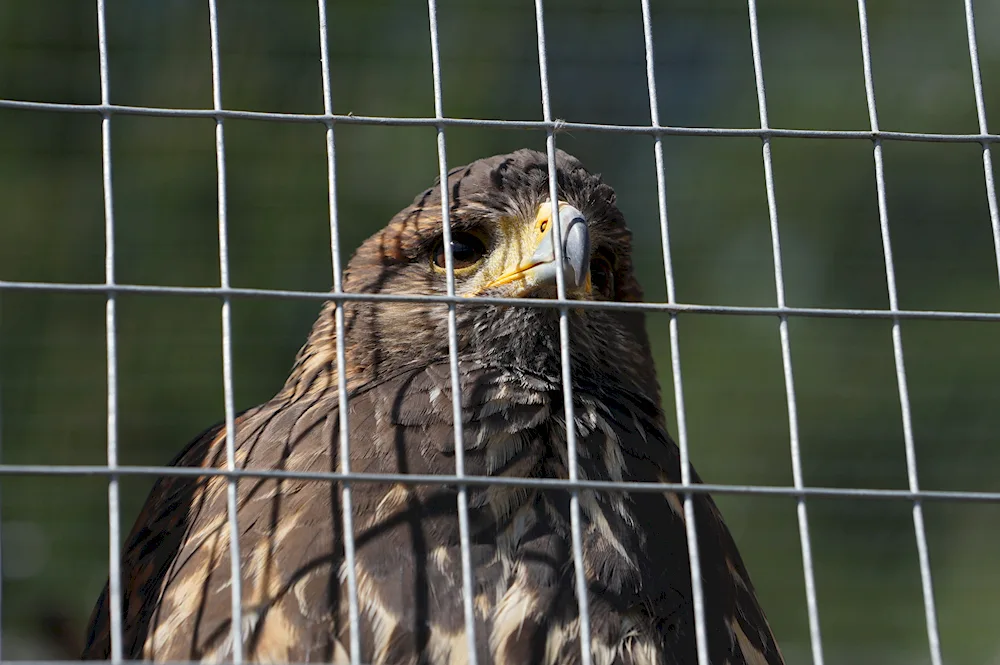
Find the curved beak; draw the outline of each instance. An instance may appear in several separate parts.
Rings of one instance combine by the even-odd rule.
[[[578,209],[564,202],[559,202],[560,237],[556,237],[552,220],[551,203],[545,202],[540,206],[535,219],[520,235],[520,244],[523,249],[515,255],[528,256],[485,287],[490,288],[521,280],[525,282],[524,292],[539,286],[556,284],[558,271],[562,271],[565,279],[567,294],[589,293],[591,289],[589,265],[591,250],[589,232],[585,217]],[[560,242],[562,253],[562,264],[556,263],[555,242]]]

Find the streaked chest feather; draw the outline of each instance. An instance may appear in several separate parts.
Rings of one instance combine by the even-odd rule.
[[[477,641],[488,643],[488,655],[494,663],[535,662],[568,665],[579,661],[579,622],[574,585],[569,492],[565,489],[543,489],[493,485],[469,490],[470,522],[476,527],[473,535],[474,612],[477,618]],[[622,597],[633,597],[642,585],[638,556],[647,536],[637,523],[629,499],[623,494],[582,489],[577,492],[584,546],[583,567],[591,592],[591,612],[602,614],[591,633],[594,662],[601,665],[623,662],[654,665],[661,662],[656,637],[648,620],[626,607]],[[568,478],[568,459],[564,419],[547,414],[546,425],[534,428],[537,416],[522,409],[520,425],[505,422],[499,427],[470,426],[466,431],[467,459],[478,460],[486,472],[494,476]],[[452,534],[443,543],[427,544],[427,554],[414,557],[426,559],[427,585],[442,584],[448,588],[429,591],[442,605],[436,611],[449,619],[436,622],[432,608],[425,652],[440,657],[432,662],[462,662],[468,651],[463,638],[461,552],[457,544],[457,517],[453,503],[441,533]],[[617,431],[603,414],[584,405],[576,415],[580,479],[621,480],[630,476]],[[358,577],[368,591],[364,608],[373,628],[375,662],[389,662],[401,617],[379,590],[379,584],[404,584],[393,570],[377,573],[365,564],[363,555]],[[376,509],[377,519],[390,522],[419,500],[419,493],[396,484],[386,492]],[[415,541],[409,544],[416,549],[426,546]],[[451,622],[452,630],[444,630],[441,625]],[[537,410],[548,410],[547,404],[538,404]]]
[[[497,663],[521,662],[526,643],[536,640],[544,642],[543,663],[561,664],[579,661],[579,623],[575,597],[568,493],[498,488],[485,505],[499,525],[493,558],[502,571],[492,588],[493,603],[478,602],[488,623],[490,649]],[[634,516],[623,494],[599,494],[586,488],[577,491],[584,544],[583,567],[593,597],[595,588],[640,585],[638,562],[623,540],[644,540],[644,535],[636,531]],[[628,474],[617,435],[600,414],[586,410],[577,417],[579,456],[578,476],[582,479],[620,480]],[[642,623],[624,614],[604,623],[617,625],[617,629],[591,632],[594,663],[609,665],[629,652],[634,663],[660,663],[651,634],[644,637]],[[566,432],[559,419],[555,419],[539,449],[550,456],[541,466],[552,477],[568,478]]]

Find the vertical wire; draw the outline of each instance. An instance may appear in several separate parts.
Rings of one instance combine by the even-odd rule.
[[[455,296],[454,262],[451,244],[450,210],[448,184],[448,173],[444,124],[442,82],[436,0],[428,0],[428,12],[431,43],[435,113],[440,186],[443,236],[445,251],[447,296]],[[463,592],[463,606],[468,656],[465,662],[475,665],[479,662],[476,647],[473,584],[474,579],[471,563],[471,544],[469,522],[467,485],[459,483],[458,488],[458,505]],[[465,476],[464,439],[462,420],[461,384],[459,374],[458,351],[457,315],[455,303],[448,303],[448,328],[449,360],[454,430],[456,476],[460,479]]]
[[[119,478],[116,472],[118,465],[118,423],[116,295],[109,291],[106,302],[107,416],[108,502],[109,536],[109,611],[111,634],[111,662],[120,662],[123,658],[122,599],[120,553],[121,546],[120,525]],[[108,51],[105,0],[97,0],[100,75],[102,114],[102,169],[105,228],[105,283],[108,287],[115,285],[115,258],[111,142],[111,115],[107,108],[110,103]]]
[[[812,656],[814,665],[820,665],[824,662],[810,533],[805,497],[801,495],[796,499],[796,508],[805,587]],[[794,487],[801,490],[804,486],[801,453],[788,319],[787,315],[780,315],[779,320],[779,333],[789,426],[790,448]],[[785,292],[770,137],[765,135],[762,141],[762,150],[768,208],[777,307],[786,308]],[[764,79],[763,74],[756,0],[748,0],[748,8],[755,79],[761,130],[769,130]]]
[[[987,122],[982,79],[981,75],[975,24],[972,0],[964,1],[968,46],[972,71],[979,131],[983,135],[988,134]],[[998,273],[1000,278],[1000,213],[998,209],[997,194],[993,170],[990,143],[986,140],[982,140],[983,153],[982,157],[984,169],[993,240]]]
[[[2,614],[3,582],[3,576],[2,553],[3,549],[2,530],[2,501],[0,501],[0,662],[3,662],[2,645],[3,627]],[[0,464],[2,461],[3,426],[2,395],[3,378],[2,363],[0,363]],[[0,361],[2,361],[3,319],[2,296],[0,294]],[[2,483],[0,483],[0,498],[2,498]]]
[[[358,600],[355,541],[354,537],[352,492],[350,483],[346,480],[342,482],[342,494],[341,498],[347,587],[349,606],[349,649],[351,665],[360,665],[361,654],[360,639],[360,616]],[[349,415],[346,370],[344,307],[344,301],[336,300],[335,316],[339,434],[339,453],[341,473],[350,473]],[[328,178],[328,197],[331,251],[334,295],[341,295],[343,291],[339,236],[339,218],[336,193],[336,159],[334,125],[333,120],[326,120],[326,143]],[[328,41],[329,34],[326,7],[326,0],[318,0],[324,114],[329,117],[333,114],[332,93],[332,82]]]
[[[697,661],[699,665],[710,665],[700,558],[695,519],[694,498],[691,493],[685,493],[683,499],[686,535],[688,547],[695,626]],[[677,313],[672,311],[669,316],[669,334],[671,357],[671,372],[675,397],[675,409],[682,485],[691,485],[690,454],[687,431],[679,343],[679,335]],[[654,152],[656,168],[658,208],[661,236],[661,245],[668,304],[676,304],[675,283],[670,245],[666,193],[665,162],[662,134],[656,133],[654,137]],[[656,86],[651,13],[649,0],[641,0],[643,23],[647,84],[652,127],[660,128],[657,90]]]
[[[559,312],[559,333],[563,405],[566,429],[570,502],[571,540],[579,615],[579,634],[581,653],[581,665],[592,665],[589,601],[584,563],[578,481],[579,474],[571,366],[569,312],[564,271],[556,269],[557,298],[560,303]],[[545,123],[552,122],[543,0],[534,0],[543,116]],[[559,211],[558,190],[554,130],[550,127],[546,132],[546,149],[548,165],[550,204],[554,238],[562,239]],[[556,265],[563,266],[563,252],[562,241],[553,242]]]
[[[871,61],[871,53],[865,0],[858,0],[858,11],[867,105],[869,113],[871,130],[875,135],[873,139],[880,230],[883,248],[890,311],[899,312],[898,296],[888,223],[882,144],[878,134],[879,130],[876,107]],[[912,512],[919,562],[929,648],[932,665],[942,665],[941,652],[927,541],[921,501],[914,498]],[[911,412],[905,368],[901,332],[900,319],[896,316],[892,321],[891,334],[903,428],[908,484],[910,491],[915,492],[919,490]]]
[[[231,475],[227,480],[227,506],[230,537],[231,613],[230,638],[232,642],[232,655],[234,664],[238,665],[243,662],[243,642],[242,585],[237,496],[237,477]],[[223,368],[226,435],[226,463],[228,471],[235,471],[235,435],[232,356],[231,299],[229,295],[224,295],[221,312],[222,326]],[[230,289],[227,212],[225,149],[223,119],[216,115],[215,140],[216,147],[220,284],[222,289]],[[208,0],[210,15],[213,97],[213,108],[217,112],[222,110],[220,59],[217,0]]]

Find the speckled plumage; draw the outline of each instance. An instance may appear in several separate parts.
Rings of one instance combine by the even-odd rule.
[[[245,651],[250,660],[349,663],[340,488],[338,483],[246,478],[238,483]],[[354,483],[353,492],[363,662],[439,665],[467,662],[455,486]],[[218,661],[231,659],[229,561],[225,479],[161,479],[154,487],[124,547],[124,653],[127,658]],[[569,529],[569,495],[566,491],[493,486],[469,488],[477,652],[480,664],[580,663],[580,648]],[[596,665],[696,664],[690,575],[681,501],[674,493],[599,493],[580,491],[586,576],[589,584],[593,658]],[[352,472],[453,474],[454,452],[446,309],[439,304],[350,302],[344,310]],[[566,478],[568,466],[559,361],[558,311],[553,309],[480,306],[457,307],[465,460],[468,474]],[[570,311],[572,370],[581,479],[679,482],[679,452],[667,433],[642,313],[577,308]],[[339,430],[333,304],[326,305],[285,386],[272,400],[237,417],[237,464],[240,468],[336,471]],[[778,665],[783,663],[736,547],[711,498],[700,493],[695,499],[710,655],[713,665]],[[434,185],[360,247],[344,275],[348,292],[444,294],[444,278],[427,257],[441,233],[439,188]],[[452,229],[480,229],[491,239],[488,252],[503,252],[500,220],[530,223],[549,192],[545,154],[525,150],[472,163],[449,173]],[[613,258],[613,286],[582,297],[640,301],[642,292],[632,273],[630,238],[610,188],[572,157],[558,153],[559,197],[585,215],[594,251]],[[224,467],[225,427],[215,426],[191,443],[174,463],[187,466]],[[110,650],[106,591],[95,608],[84,658],[107,658]],[[458,293],[472,289],[472,271],[455,276]],[[499,287],[486,295],[550,295]]]

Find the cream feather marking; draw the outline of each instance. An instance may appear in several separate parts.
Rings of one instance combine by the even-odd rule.
[[[259,611],[244,611],[243,632],[245,641],[253,634],[255,647],[251,655],[256,662],[274,663],[289,662],[295,648],[299,646],[301,639],[298,628],[280,609],[267,611],[266,616],[261,618]],[[231,657],[232,651],[230,647],[226,655]]]
[[[392,639],[399,626],[399,617],[384,605],[378,592],[378,584],[367,573],[361,564],[357,563],[355,567],[358,587],[358,595],[362,610],[367,617],[372,631],[374,642],[374,651],[373,662],[378,665],[386,663],[390,653]],[[341,580],[346,580],[346,562],[342,563]]]
[[[518,639],[528,618],[545,621],[546,617],[540,615],[537,594],[528,583],[523,571],[512,557],[516,557],[516,549],[521,539],[537,521],[535,510],[529,506],[534,502],[529,500],[524,509],[516,513],[509,526],[498,535],[496,557],[503,569],[501,580],[514,576],[514,582],[505,588],[501,581],[497,591],[500,596],[493,613],[490,647],[497,663],[511,663],[509,650],[514,640]],[[595,665],[610,665],[627,646],[636,656],[635,665],[660,665],[653,641],[640,635],[638,629],[627,631],[609,643],[595,634],[592,641]],[[633,555],[623,545],[611,527],[594,491],[585,489],[579,493],[582,510],[589,521],[588,532],[597,534],[614,549],[621,559],[634,571],[638,571],[638,565]],[[560,665],[565,657],[566,639],[577,639],[573,631],[578,629],[575,621],[568,625],[547,626],[545,665]],[[604,436],[604,463],[621,478],[625,467],[624,459],[616,435]],[[630,525],[635,523],[619,494],[616,507]],[[490,504],[495,516],[505,514],[507,506]],[[587,558],[587,577],[592,580],[597,572],[591,569]],[[554,448],[565,456],[564,446],[555,444]],[[586,480],[586,472],[581,472],[581,478]]]
[[[478,617],[485,620],[490,617],[494,605],[489,596],[486,592],[480,592],[475,595],[474,602],[476,612]]]
[[[682,522],[686,520],[682,502],[677,494],[673,492],[664,492],[663,495],[667,502],[671,510]]]
[[[647,629],[643,630],[632,615],[624,615],[622,619],[620,642],[620,653],[627,656],[634,665],[663,665],[657,645]]]
[[[596,530],[606,542],[612,546],[626,564],[637,573],[639,569],[633,553],[627,550],[610,525],[604,512],[599,505],[596,492],[592,490],[581,490],[579,494],[580,506],[591,523],[588,530]],[[589,558],[585,557],[585,561],[589,563]],[[583,480],[584,473],[579,475]],[[590,574],[595,572],[587,570]]]
[[[285,581],[276,558],[276,547],[286,540],[292,533],[301,528],[299,514],[292,513],[283,517],[276,527],[274,534],[260,540],[253,550],[244,554],[244,596],[244,606],[255,607],[263,607],[271,603],[284,592]]]
[[[727,557],[726,562],[727,569],[735,583],[742,588],[750,592],[750,588],[737,568],[732,560]]]
[[[449,632],[432,625],[430,627],[428,643],[426,651],[431,662],[442,665],[466,665],[469,661],[468,642],[465,635],[464,629],[456,632]]]
[[[604,444],[602,448],[602,460],[610,480],[614,482],[622,482],[627,469],[621,445],[616,431],[598,411],[594,410],[594,422],[596,426],[604,435]],[[617,514],[631,527],[635,527],[634,517],[626,506],[624,493],[619,492],[606,492],[605,497]]]
[[[638,571],[638,567],[633,554],[627,550],[610,525],[597,497],[597,491],[589,489],[585,489],[578,492],[580,507],[591,524],[611,547],[618,553],[631,569]],[[617,437],[604,436],[604,457],[614,462],[619,459],[623,462],[617,471],[620,478],[624,468],[624,460]],[[612,508],[629,524],[634,524],[634,518],[626,507],[621,493],[607,493]],[[568,469],[568,447],[565,442],[565,429],[556,425],[555,430],[559,439],[553,447]],[[586,470],[578,465],[578,478],[583,481],[589,480]],[[618,447],[618,455],[607,452],[610,447]]]
[[[538,614],[538,595],[528,582],[522,571],[517,569],[514,583],[509,586],[494,608],[489,643],[495,662],[502,663],[509,662],[508,655],[512,642],[519,637],[528,617],[535,618]]]
[[[617,636],[610,642],[597,633],[591,633],[591,652],[593,665],[613,665],[617,658],[628,651],[633,658],[633,665],[664,665],[658,654],[648,641],[637,644],[628,642],[626,636]],[[577,662],[579,643],[579,619],[575,618],[568,622],[553,625],[547,636],[544,665],[566,665]]]
[[[682,502],[677,493],[670,491],[665,491],[663,495],[672,511],[683,523],[686,520]],[[659,483],[672,484],[672,480],[666,475],[661,473],[656,476]]]
[[[144,658],[155,658],[157,653],[167,650],[189,621],[189,617],[195,616],[209,583],[211,573],[217,566],[223,554],[228,552],[228,531],[217,529],[214,533],[207,536],[204,543],[198,545],[198,552],[206,553],[196,563],[201,564],[195,569],[186,571],[184,575],[180,576],[175,584],[164,591],[160,601],[162,608],[155,613],[152,628],[143,647]]]
[[[374,524],[388,518],[406,506],[412,495],[409,487],[400,483],[396,483],[388,490],[383,498],[379,502],[369,523]]]
[[[745,660],[747,665],[770,665],[767,657],[753,644],[740,625],[738,620],[734,618],[729,621],[729,626]]]

